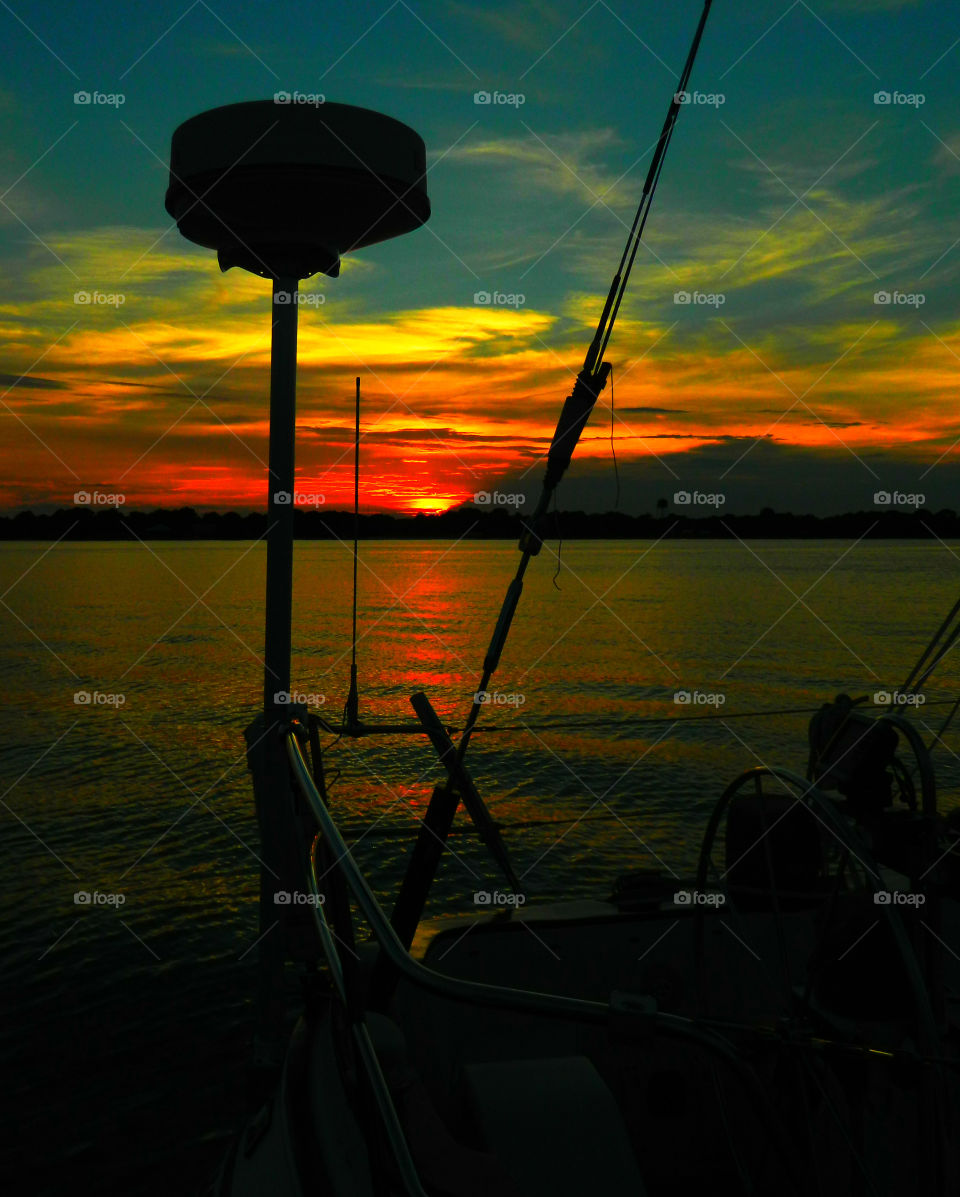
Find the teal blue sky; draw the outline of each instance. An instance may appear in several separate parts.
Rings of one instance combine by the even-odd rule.
[[[83,484],[111,486],[144,450],[149,454],[125,482],[147,502],[167,480],[174,496],[213,505],[251,505],[262,446],[262,353],[234,364],[266,327],[255,281],[233,273],[220,281],[212,255],[184,243],[163,210],[170,135],[180,122],[205,108],[290,90],[379,109],[411,124],[426,140],[433,219],[417,234],[362,252],[337,281],[322,280],[323,322],[302,335],[301,411],[309,426],[303,467],[323,472],[337,493],[336,459],[354,372],[371,369],[365,385],[375,415],[402,393],[405,418],[370,441],[379,506],[443,506],[486,484],[528,486],[622,246],[654,144],[701,9],[700,3],[333,4],[314,7],[199,1],[148,6],[0,4],[6,54],[0,255],[9,284],[2,306],[5,444],[3,507],[47,506]],[[696,101],[683,108],[610,357],[624,379],[616,396],[628,509],[648,510],[659,494],[684,488],[727,489],[737,510],[766,505],[820,510],[869,506],[875,491],[899,486],[954,506],[960,245],[960,10],[948,3],[851,2],[734,4],[716,0],[692,79]],[[609,505],[608,409],[599,412],[567,494],[580,505]],[[122,311],[78,310],[71,297],[81,287],[126,295]],[[523,305],[477,323],[476,291],[523,295]],[[185,399],[211,389],[205,421],[176,420]],[[677,304],[682,292],[723,295],[720,304]],[[201,479],[191,472],[197,455],[217,464]],[[77,105],[77,91],[123,100]],[[476,104],[476,92],[498,93],[514,102]],[[877,305],[876,293],[922,298]],[[436,492],[413,500],[409,482]]]

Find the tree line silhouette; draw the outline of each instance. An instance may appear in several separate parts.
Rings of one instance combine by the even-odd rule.
[[[800,515],[765,508],[756,514],[718,514],[693,516],[669,510],[662,499],[655,514],[630,515],[620,511],[589,513],[581,511],[559,512],[548,521],[545,539],[758,538],[845,538],[960,539],[960,519],[951,508],[935,512],[882,509],[828,516]],[[0,518],[0,540],[255,540],[266,534],[266,513],[200,512],[191,507],[142,511],[75,507],[47,513],[24,512]],[[379,539],[518,539],[525,515],[501,509],[486,509],[465,505],[437,514],[394,515],[386,513],[360,514],[357,533],[364,540]],[[301,540],[353,539],[354,515],[348,510],[296,510],[295,535]]]

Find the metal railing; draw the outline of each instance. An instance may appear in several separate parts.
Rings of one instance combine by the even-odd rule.
[[[294,733],[287,738],[287,749],[295,783],[314,816],[339,870],[356,900],[379,946],[391,964],[412,984],[448,998],[496,1008],[576,1018],[597,1024],[606,1024],[610,1010],[606,1003],[469,981],[439,973],[415,960],[404,947],[345,842],[317,789]],[[320,903],[313,906],[326,953],[337,960],[331,964],[337,988],[343,985],[343,974],[335,941]],[[311,883],[319,898],[315,842],[311,850]]]
[[[773,1144],[791,1175],[793,1150],[786,1130],[774,1117],[761,1082],[723,1032],[751,1030],[717,1020],[697,1020],[657,1010],[652,999],[617,993],[608,1003],[467,980],[441,973],[413,958],[402,943],[343,838],[315,784],[298,742],[299,728],[292,724],[287,730],[286,747],[294,785],[310,808],[319,829],[310,850],[308,883],[317,900],[311,907],[336,992],[348,1010],[353,1007],[336,937],[326,916],[317,866],[317,851],[324,840],[333,862],[327,872],[337,871],[345,882],[387,961],[412,985],[447,1000],[515,1012],[533,1013],[546,1017],[571,1019],[610,1029],[613,1022],[631,1020],[673,1038],[696,1044],[724,1062],[743,1086]],[[411,1197],[425,1197],[400,1121],[360,1008],[353,1030],[405,1189]]]

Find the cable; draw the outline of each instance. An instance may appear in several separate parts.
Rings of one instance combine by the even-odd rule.
[[[620,484],[618,464],[615,450],[614,437],[615,402],[614,397],[614,369],[611,364],[610,373],[610,387],[611,395],[610,412],[611,416],[610,439],[610,446],[614,469],[616,484],[616,495],[614,509],[618,509],[620,504]]]
[[[673,95],[645,182],[643,191],[618,267],[605,300],[597,328],[572,392],[564,402],[547,456],[547,468],[538,504],[520,539],[521,560],[506,592],[483,664],[482,676],[475,692],[485,692],[499,663],[522,592],[524,575],[531,558],[540,552],[542,521],[549,509],[549,502],[570,462],[577,443],[610,372],[610,364],[604,364],[603,358],[623,296],[656,187],[712,2],[706,0],[677,88]],[[471,707],[458,743],[451,773],[462,771],[467,748],[482,705],[475,702]]]
[[[640,201],[617,274],[611,287],[611,296],[617,287],[617,294],[610,310],[610,296],[601,322],[602,326],[609,311],[609,321],[606,325],[595,357],[591,362],[589,351],[587,359],[591,372],[599,367],[602,362],[626,288],[656,189],[668,146],[672,136],[687,87],[712,1],[706,0],[694,38],[675,93],[654,152]]]
[[[554,509],[555,525],[558,542],[556,556],[556,569],[552,579],[552,583],[555,589],[559,591],[561,590],[557,582],[561,569],[561,557],[563,542],[560,521],[560,515],[558,507],[557,492],[554,490]]]

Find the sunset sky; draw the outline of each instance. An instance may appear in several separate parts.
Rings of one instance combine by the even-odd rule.
[[[640,194],[645,170],[702,6],[699,2],[617,4],[605,0],[288,5],[243,2],[61,5],[18,0],[0,5],[6,68],[0,94],[4,120],[0,196],[3,266],[0,509],[69,506],[78,490],[124,493],[128,508],[167,505],[250,510],[264,507],[271,304],[269,283],[235,269],[221,275],[214,254],[185,242],[163,209],[171,133],[181,121],[209,107],[296,90],[383,111],[413,126],[426,141],[433,217],[421,231],[346,258],[341,278],[304,281],[316,304],[300,309],[298,484],[340,507],[352,502],[353,379],[360,375],[363,398],[363,508],[429,512],[471,499],[478,490],[534,493],[558,410],[580,365]],[[960,507],[960,12],[955,4],[866,0],[715,2],[691,82],[701,101],[683,108],[611,349],[622,510],[642,513],[681,489],[723,493],[730,513],[773,508],[820,512],[871,508],[877,490],[922,494],[929,507]],[[591,419],[559,504],[604,511],[615,503],[609,386]],[[514,307],[475,304],[480,291],[523,297]],[[479,90],[517,97],[517,103],[475,104]],[[122,297],[122,303],[75,303],[76,292]],[[677,292],[718,297],[710,302],[675,303]],[[75,104],[76,92],[98,93],[112,102]]]

